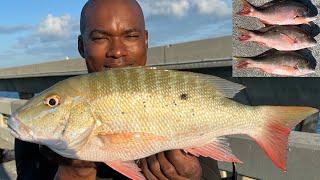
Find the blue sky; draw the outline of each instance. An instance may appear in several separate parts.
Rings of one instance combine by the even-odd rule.
[[[85,4],[86,0],[40,0],[31,0],[25,1],[17,0],[1,1],[0,22],[0,68],[4,68],[8,67],[52,61],[61,60],[68,58],[78,58],[77,46],[77,36],[79,33],[79,21],[81,8]],[[160,0],[156,1],[152,0],[138,0],[144,12],[148,31],[150,36],[149,43],[151,47],[203,39],[227,35],[231,35],[232,31],[232,22],[231,18],[232,10],[231,0]]]

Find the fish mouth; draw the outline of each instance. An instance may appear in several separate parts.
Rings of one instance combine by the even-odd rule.
[[[10,130],[10,133],[16,138],[27,141],[34,141],[33,133],[32,133],[31,129],[26,126],[20,121],[14,117],[12,116],[10,116],[7,121],[7,124]]]

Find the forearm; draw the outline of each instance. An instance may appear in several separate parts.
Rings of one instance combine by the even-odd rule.
[[[95,180],[96,178],[96,174],[97,172],[95,168],[91,167],[81,167],[63,166],[59,166],[59,167],[54,179],[57,180],[74,180],[72,179],[79,180]]]

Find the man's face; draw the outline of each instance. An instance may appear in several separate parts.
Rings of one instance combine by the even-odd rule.
[[[148,43],[148,35],[145,29],[142,14],[137,9],[125,4],[122,5],[118,3],[113,4],[107,3],[98,3],[93,7],[89,7],[86,19],[86,24],[84,32],[79,38],[79,51],[83,58],[85,58],[89,72],[95,72],[104,70],[106,68],[133,66],[144,66],[146,62]]]

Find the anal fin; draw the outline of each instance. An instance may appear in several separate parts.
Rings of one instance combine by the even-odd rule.
[[[204,146],[195,148],[186,149],[185,151],[186,151],[198,157],[198,156],[209,157],[216,160],[221,161],[230,162],[243,163],[234,155],[233,155],[228,142],[224,139],[226,138],[216,138],[213,142]]]
[[[142,173],[140,172],[141,170],[134,161],[129,161],[125,162],[107,162],[105,163],[113,169],[126,176],[134,180],[144,180],[146,179]]]

